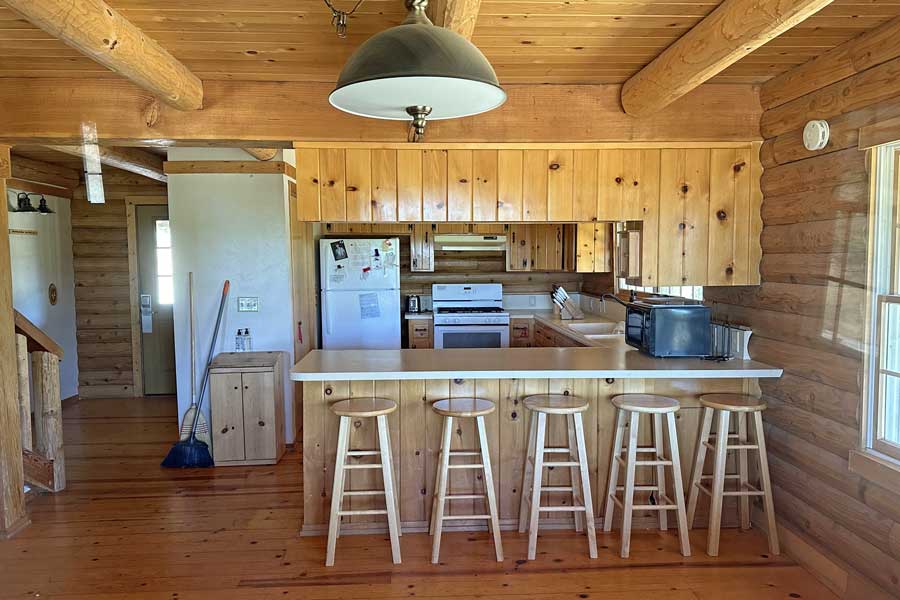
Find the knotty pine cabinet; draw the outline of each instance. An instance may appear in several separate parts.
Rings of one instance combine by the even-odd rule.
[[[434,339],[433,334],[434,328],[432,319],[420,319],[412,318],[407,320],[408,334],[408,347],[411,349],[429,349],[434,347]]]
[[[242,352],[238,353],[222,353],[216,356],[210,367],[209,379],[212,451],[215,464],[221,466],[276,464],[284,452],[284,403],[283,370],[284,352]]]
[[[533,230],[523,229],[524,224],[576,223],[584,225],[607,222],[640,223],[641,237],[639,286],[688,285],[742,285],[759,283],[761,216],[759,143],[665,143],[652,148],[644,144],[573,144],[569,145],[455,144],[388,144],[343,148],[333,144],[297,144],[296,214],[301,221],[382,225],[403,222],[469,227],[510,222],[509,236],[515,236],[518,246],[508,253],[508,270],[529,270],[542,260],[555,264],[556,249]],[[614,250],[597,252],[596,242],[593,254],[580,247],[581,262],[571,268],[609,271]],[[542,239],[540,253],[534,253],[536,239]],[[427,254],[421,264],[429,267]]]
[[[532,347],[535,345],[534,340],[534,332],[535,322],[533,318],[529,317],[510,317],[510,347]]]

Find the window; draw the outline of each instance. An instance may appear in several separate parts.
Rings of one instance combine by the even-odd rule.
[[[174,301],[173,268],[170,227],[169,220],[156,220],[155,237],[157,277],[157,293],[158,303],[164,305],[171,305]]]
[[[652,287],[646,287],[634,286],[627,284],[625,278],[619,278],[619,290],[632,290],[640,292],[665,295],[697,300],[703,300],[703,286],[674,286]]]
[[[897,207],[900,194],[900,143],[881,147],[877,149],[877,186],[874,194],[871,219],[872,227],[870,243],[869,278],[872,293],[869,308],[868,366],[866,391],[869,420],[867,424],[867,447],[900,461],[900,215]]]

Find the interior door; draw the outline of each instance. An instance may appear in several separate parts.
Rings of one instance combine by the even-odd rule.
[[[144,395],[176,394],[173,316],[173,303],[174,295],[172,271],[172,249],[167,205],[137,205],[135,209],[136,232],[137,236],[139,305],[141,325],[141,343]]]

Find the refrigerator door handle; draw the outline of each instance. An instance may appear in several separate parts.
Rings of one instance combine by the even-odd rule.
[[[326,334],[331,335],[332,333],[330,314],[328,310],[328,302],[326,301],[321,302],[322,318],[324,325]]]

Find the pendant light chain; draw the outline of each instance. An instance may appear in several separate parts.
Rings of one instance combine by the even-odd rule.
[[[330,0],[324,0],[325,3],[332,12],[332,24],[333,25],[339,38],[345,38],[347,34],[347,27],[348,17],[356,12],[364,0],[358,0],[354,6],[349,12],[341,11],[334,6]]]

